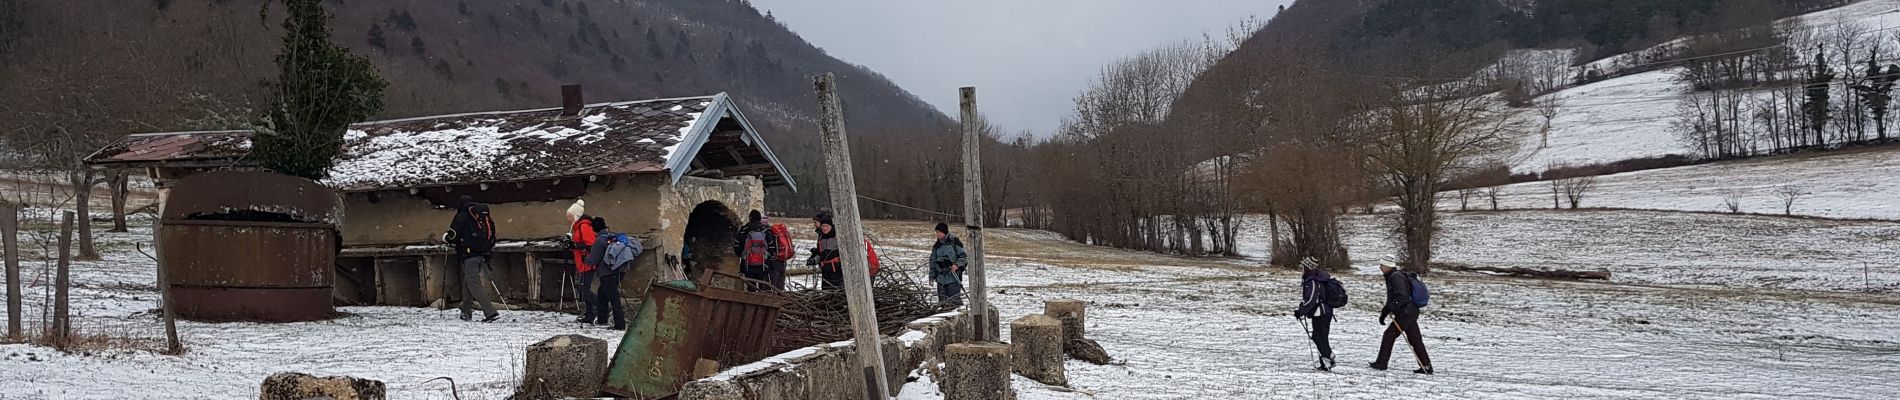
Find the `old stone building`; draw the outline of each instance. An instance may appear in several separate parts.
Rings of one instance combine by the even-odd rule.
[[[748,210],[763,208],[764,188],[796,184],[732,100],[727,95],[590,104],[581,103],[578,88],[567,88],[562,108],[449,115],[360,123],[346,131],[344,149],[322,184],[337,191],[344,205],[336,299],[344,304],[426,305],[441,299],[452,305],[460,288],[456,270],[447,266],[449,249],[436,239],[446,229],[462,196],[491,205],[500,241],[491,268],[505,300],[550,304],[574,297],[561,283],[571,280],[572,260],[559,241],[569,228],[564,211],[577,200],[585,200],[587,213],[605,218],[613,230],[640,237],[649,246],[623,283],[627,297],[640,298],[653,280],[682,277],[681,248],[730,249],[732,231]],[[167,183],[202,171],[248,168],[249,131],[134,134],[86,158],[95,168],[141,168],[160,185],[162,200]],[[729,251],[695,251],[695,266],[731,269]]]

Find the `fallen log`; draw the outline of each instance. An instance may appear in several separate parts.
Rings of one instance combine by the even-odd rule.
[[[1520,267],[1482,267],[1447,263],[1445,264],[1437,264],[1434,268],[1463,272],[1478,272],[1500,274],[1511,276],[1553,279],[1582,280],[1609,280],[1612,272],[1606,271],[1543,270]]]

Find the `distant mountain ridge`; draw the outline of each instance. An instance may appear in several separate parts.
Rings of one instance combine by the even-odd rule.
[[[852,130],[878,135],[934,131],[951,125],[949,117],[870,69],[833,58],[743,0],[387,0],[331,0],[333,41],[371,59],[389,84],[381,119],[466,112],[558,107],[561,84],[582,84],[587,102],[707,95],[725,91],[738,101],[786,162],[803,175],[816,174],[815,104],[811,76],[837,73]],[[72,114],[52,121],[62,129],[121,133],[216,128],[244,118],[265,105],[264,81],[275,75],[283,6],[271,0],[115,0],[107,3],[21,0],[0,0],[0,86],[16,94],[0,100],[0,117]]]

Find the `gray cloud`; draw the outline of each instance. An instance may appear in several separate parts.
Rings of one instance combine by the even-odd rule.
[[[962,86],[977,86],[981,111],[1006,129],[1047,136],[1071,110],[1072,97],[1086,86],[1104,64],[1140,51],[1181,40],[1199,40],[1204,32],[1221,38],[1227,29],[1251,15],[1265,20],[1289,0],[966,0],[949,1],[891,0],[753,0],[754,4],[772,14],[808,40],[845,61],[869,66],[954,117],[957,105],[956,90]]]

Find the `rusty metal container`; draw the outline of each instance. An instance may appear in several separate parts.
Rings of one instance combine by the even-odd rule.
[[[718,288],[691,291],[663,284],[654,284],[635,315],[613,358],[604,386],[607,393],[637,399],[658,399],[674,395],[690,379],[695,362],[702,358],[717,361],[724,368],[758,361],[768,356],[782,302],[775,298]]]
[[[196,320],[288,322],[326,319],[334,316],[333,295],[337,233],[335,225],[341,205],[334,193],[310,180],[268,173],[223,171],[196,175],[180,181],[169,190],[158,229],[159,267],[170,291],[169,304],[180,318]]]

